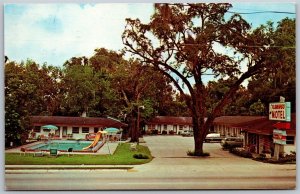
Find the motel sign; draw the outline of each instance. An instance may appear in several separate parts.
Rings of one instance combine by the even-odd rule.
[[[291,121],[291,103],[289,102],[278,102],[274,103],[270,103],[269,106],[269,120],[286,121]]]

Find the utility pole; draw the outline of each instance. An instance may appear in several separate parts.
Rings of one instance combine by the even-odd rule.
[[[140,132],[139,132],[140,118],[140,108],[144,109],[146,107],[142,106],[138,106],[138,110],[137,121],[137,137],[138,135],[137,141],[137,145],[139,145],[139,138]]]

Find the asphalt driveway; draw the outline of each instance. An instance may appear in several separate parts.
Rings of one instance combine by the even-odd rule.
[[[150,171],[154,169],[158,172],[159,171],[162,175],[173,176],[178,176],[185,177],[183,176],[194,177],[204,176],[211,177],[209,176],[218,177],[257,177],[280,176],[295,176],[296,172],[296,165],[279,165],[259,162],[248,158],[243,158],[232,154],[227,151],[222,150],[220,143],[204,143],[204,151],[210,153],[210,157],[193,157],[187,156],[186,151],[194,149],[194,141],[193,137],[171,136],[145,136],[144,139],[152,154],[155,158],[149,163],[135,168],[145,171],[149,170]]]
[[[179,157],[187,157],[187,154],[186,154],[188,150],[194,150],[194,139],[193,137],[171,136],[145,136],[144,139],[145,140],[147,145],[151,151],[153,156],[157,158]],[[219,158],[217,157],[226,158],[235,158],[237,157],[233,155],[228,152],[222,150],[220,143],[204,143],[204,151],[210,153],[210,157],[213,158]]]

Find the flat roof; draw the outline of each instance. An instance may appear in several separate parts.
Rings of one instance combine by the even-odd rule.
[[[40,126],[50,124],[58,126],[72,126],[93,127],[116,127],[118,128],[127,126],[127,124],[117,120],[108,118],[88,117],[76,117],[56,116],[31,116],[30,118],[32,126]]]

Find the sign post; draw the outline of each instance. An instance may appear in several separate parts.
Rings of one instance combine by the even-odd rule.
[[[269,103],[269,120],[279,121],[283,121],[284,122],[279,122],[273,125],[275,129],[273,131],[273,143],[275,144],[274,153],[274,157],[277,161],[279,158],[279,154],[283,149],[283,145],[286,145],[286,138],[287,134],[285,130],[290,128],[291,114],[291,103],[289,102],[284,102],[285,99],[281,96],[280,101],[281,102]]]
[[[281,150],[283,145],[286,145],[286,135],[287,137],[286,131],[282,130],[274,129],[273,132],[273,141],[275,145],[274,153],[274,157],[277,161],[279,158],[279,154]]]

